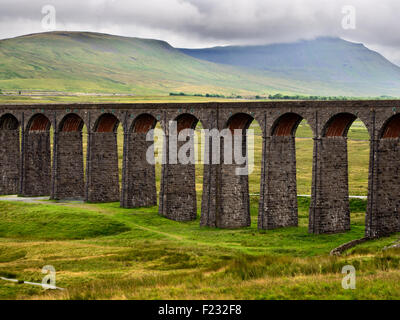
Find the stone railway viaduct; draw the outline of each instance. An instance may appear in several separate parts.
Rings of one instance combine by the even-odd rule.
[[[377,237],[400,231],[400,101],[288,101],[282,102],[128,104],[88,104],[0,105],[0,194],[18,194],[22,196],[50,195],[52,199],[84,199],[89,202],[102,202],[119,201],[124,208],[157,205],[155,167],[146,161],[146,151],[151,142],[145,141],[146,133],[159,122],[164,131],[166,143],[170,139],[168,123],[173,120],[178,121],[178,130],[195,127],[199,120],[205,129],[246,129],[255,118],[262,130],[262,162],[258,227],[263,230],[298,225],[296,177],[295,132],[300,120],[305,119],[312,128],[314,137],[312,192],[309,220],[309,232],[317,234],[343,232],[350,229],[348,184],[347,131],[355,119],[359,118],[367,127],[370,137],[370,150],[368,200],[366,219],[366,237]],[[204,164],[203,190],[201,210],[201,226],[236,228],[248,226],[250,222],[248,177],[235,175],[236,164]],[[159,200],[159,213],[167,218],[179,221],[194,220],[196,216],[195,165],[163,164]],[[116,129],[121,122],[124,131],[122,188],[119,187],[117,141]],[[86,171],[83,166],[82,129],[86,124],[88,137]],[[51,160],[50,140],[52,136],[53,142],[53,159]],[[167,143],[164,152],[169,152]]]

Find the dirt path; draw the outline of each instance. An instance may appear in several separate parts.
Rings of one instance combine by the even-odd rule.
[[[10,196],[0,197],[0,201],[15,201],[29,203],[42,203],[47,200],[49,200],[49,197],[19,197],[15,195]]]

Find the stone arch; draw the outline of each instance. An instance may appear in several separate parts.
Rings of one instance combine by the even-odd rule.
[[[119,169],[119,164],[117,136],[117,132],[120,122],[118,118],[113,113],[103,113],[98,118],[94,124],[93,131],[89,133],[88,155],[87,176],[86,200],[90,202],[114,202],[120,200]]]
[[[130,128],[130,132],[137,133],[147,133],[149,130],[154,129],[158,121],[153,115],[146,113],[142,113],[134,119]]]
[[[101,133],[112,132],[116,132],[118,128],[120,122],[118,118],[114,115],[110,113],[103,113],[97,120],[94,125],[94,127],[93,131],[96,132]]]
[[[323,126],[321,132],[321,138],[314,141],[315,155],[313,161],[313,174],[312,195],[309,218],[309,232],[314,233],[336,233],[350,231],[349,181],[348,158],[348,147],[347,138],[349,130],[355,120],[360,118],[356,114],[348,112],[341,112],[332,115]],[[367,127],[362,119],[359,120]]]
[[[220,199],[219,208],[215,214],[215,217],[205,217],[204,220],[208,220],[208,225],[214,225],[221,228],[237,228],[250,226],[251,222],[250,209],[248,167],[244,164],[237,163],[233,154],[230,157],[229,162],[224,156],[228,156],[225,149],[227,141],[225,137],[221,134],[221,149],[219,171],[220,169],[220,181],[216,187],[216,191]],[[252,116],[243,112],[231,114],[225,123],[224,128],[229,130],[232,135],[241,135],[242,150],[241,155],[244,159],[248,159],[247,133],[251,123],[256,119]],[[236,147],[234,143],[235,139],[232,139],[232,146]],[[235,148],[231,148],[233,153]],[[202,225],[206,225],[205,221]]]
[[[17,194],[19,185],[20,151],[20,138],[19,123],[17,119],[14,115],[8,113],[0,116],[0,149],[2,150],[0,154],[0,195]]]
[[[48,117],[41,113],[37,113],[30,118],[27,124],[26,130],[24,134],[23,146],[22,188],[21,192],[23,196],[44,196],[51,195],[51,149],[50,134],[51,122]]]
[[[68,199],[80,200],[84,198],[84,172],[83,149],[83,138],[82,131],[84,124],[83,119],[75,113],[69,113],[62,118],[58,127],[58,131],[56,139],[55,158],[54,164],[55,168],[53,182],[54,180],[54,187],[52,191],[52,199],[59,199],[63,200]]]
[[[162,166],[161,184],[159,213],[167,218],[178,221],[186,221],[195,220],[197,216],[197,205],[196,186],[195,163],[191,162],[187,163],[181,163],[180,159],[174,154],[173,150],[179,153],[180,148],[188,143],[193,143],[189,145],[194,149],[194,136],[188,136],[186,141],[178,141],[178,136],[172,136],[173,132],[169,132],[167,144],[163,151],[164,155],[163,158],[168,160]],[[181,113],[173,119],[177,122],[177,135],[184,129],[195,129],[199,121],[197,117],[190,113]]]
[[[382,128],[380,131],[379,136],[380,139],[395,138],[399,138],[400,136],[400,114],[395,114],[397,115],[394,115],[388,119],[387,119]]]
[[[295,113],[285,113],[275,120],[271,130],[271,136],[294,136],[297,128],[300,123],[303,119],[303,117]]]
[[[243,130],[242,133],[244,133],[249,127],[255,118],[252,116],[246,113],[238,113],[231,115],[229,119],[227,121],[225,126],[223,127],[230,129],[233,134],[235,129],[239,129]]]
[[[288,112],[279,116],[273,123],[270,130],[270,137],[265,141],[263,151],[263,167],[262,182],[261,186],[258,227],[261,229],[273,229],[282,227],[297,226],[298,222],[297,187],[296,162],[296,146],[295,137],[296,131],[303,118],[300,114]]]
[[[199,121],[199,119],[195,116],[192,114],[188,113],[184,113],[179,115],[174,119],[177,123],[177,131],[179,134],[182,130],[187,129],[195,129],[197,124]]]
[[[28,122],[27,127],[27,131],[33,131],[38,132],[49,131],[51,126],[51,123],[47,116],[41,113],[40,113],[33,115]]]
[[[19,127],[19,122],[15,116],[9,113],[6,113],[0,117],[0,130],[17,130]]]
[[[322,132],[322,136],[325,137],[346,137],[348,132],[348,131],[353,123],[357,118],[358,117],[353,114],[349,113],[338,113],[331,117],[325,125]]]
[[[59,132],[78,132],[82,131],[84,125],[85,125],[84,121],[81,117],[75,113],[70,113],[66,115],[65,115],[61,121],[58,128]]]
[[[149,131],[155,128],[158,121],[154,116],[148,113],[142,113],[135,118],[131,125],[125,138],[122,186],[122,191],[120,203],[121,207],[130,208],[138,207],[153,206],[157,204],[157,194],[155,168],[154,153],[149,160],[148,150],[154,143],[153,139],[148,142],[148,136]]]

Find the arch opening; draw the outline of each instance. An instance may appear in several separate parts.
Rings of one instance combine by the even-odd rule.
[[[380,138],[384,139],[391,138],[399,138],[400,136],[400,114],[397,114],[388,119],[385,124],[381,132],[380,137]]]
[[[253,121],[254,119],[253,117],[245,113],[238,113],[233,115],[232,115],[227,122],[227,123],[226,127],[230,129],[232,133],[233,134],[234,134],[236,129],[240,129],[244,131],[241,133],[245,133],[245,130],[247,130]]]
[[[195,129],[199,121],[194,115],[188,114],[182,114],[175,118],[175,120],[177,123],[177,129],[178,135],[182,130],[187,129]]]
[[[272,129],[271,135],[274,136],[291,136],[295,135],[297,128],[303,119],[300,115],[293,113],[287,113],[283,115],[282,115],[275,123]]]
[[[350,128],[353,123],[357,118],[355,115],[348,113],[340,113],[331,118],[326,125],[323,132],[323,136],[326,137],[340,137],[338,136],[346,137],[348,132]]]
[[[16,117],[11,114],[4,114],[0,119],[0,130],[17,130],[19,127],[19,123]]]
[[[157,121],[155,117],[149,114],[141,114],[136,118],[131,127],[131,132],[138,133],[146,133],[150,130],[155,128]]]
[[[51,122],[50,121],[45,115],[41,114],[37,114],[33,116],[28,123],[28,128],[27,126],[28,131],[34,131],[38,132],[49,131],[51,126]]]
[[[59,127],[59,131],[62,132],[75,132],[82,131],[84,125],[84,121],[83,120],[79,115],[72,113],[71,114],[67,114],[62,120]]]
[[[105,113],[100,116],[97,120],[94,127],[94,132],[117,132],[118,127],[120,122],[119,121],[117,117],[112,114],[108,113]]]

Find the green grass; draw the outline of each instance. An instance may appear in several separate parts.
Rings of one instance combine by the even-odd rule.
[[[256,230],[257,200],[251,201],[252,227],[235,230],[200,228],[198,219],[192,222],[181,223],[165,219],[157,214],[157,208],[126,209],[120,208],[118,203],[98,204],[59,203],[27,204],[0,202],[0,212],[8,212],[0,217],[0,224],[13,222],[13,230],[23,229],[28,225],[31,231],[22,238],[15,231],[0,237],[0,276],[38,282],[42,279],[41,268],[48,264],[53,265],[57,272],[57,285],[68,290],[62,292],[46,291],[40,288],[4,282],[0,282],[0,297],[4,299],[235,299],[327,299],[331,298],[348,299],[381,298],[400,298],[399,278],[400,250],[382,251],[383,247],[398,240],[398,235],[368,242],[351,250],[342,257],[328,257],[329,251],[344,242],[363,236],[365,200],[351,200],[352,216],[352,230],[343,234],[327,235],[312,235],[307,232],[309,198],[299,198],[299,227],[264,231]],[[341,267],[348,264],[355,265],[357,272],[357,290],[342,290],[341,285]],[[77,228],[84,225],[85,235],[80,232],[77,240],[77,231],[49,218],[49,214],[61,218],[67,211]],[[101,217],[102,227],[114,230],[116,225],[121,226],[112,234],[99,234],[97,225],[87,217]],[[55,224],[50,233],[42,229],[43,225],[30,222],[48,220]],[[40,234],[46,234],[46,240],[41,238]]]
[[[59,207],[55,213],[53,206],[39,205],[33,205],[27,206],[21,203],[1,203],[0,206],[2,213],[0,219],[0,237],[24,239],[80,239],[115,234],[129,230],[129,228],[123,224],[115,221],[103,215],[79,209],[73,209],[65,207]]]

